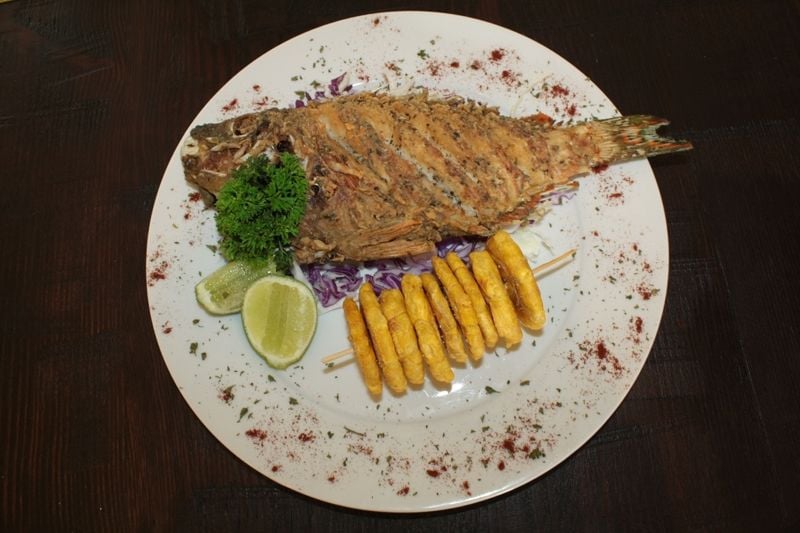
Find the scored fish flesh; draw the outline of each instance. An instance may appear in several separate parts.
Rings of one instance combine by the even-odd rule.
[[[335,97],[300,108],[267,110],[193,128],[181,152],[186,179],[214,197],[239,166],[250,157],[263,154],[273,157],[286,150],[294,153],[302,160],[309,183],[307,209],[293,244],[298,263],[389,258],[431,252],[436,242],[450,236],[487,235],[526,219],[543,193],[602,166],[625,160],[690,149],[692,144],[657,136],[656,129],[668,121],[643,114],[559,126],[541,114],[518,118],[503,116],[495,108],[459,98],[432,98],[425,91],[403,96],[367,93]]]

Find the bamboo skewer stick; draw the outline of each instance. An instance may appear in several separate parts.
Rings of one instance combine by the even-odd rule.
[[[573,248],[549,261],[540,265],[536,266],[532,271],[535,277],[539,274],[560,263],[566,259],[572,257],[577,252],[577,248]]]
[[[349,354],[353,352],[353,348],[347,348],[331,354],[322,359],[322,364],[327,364],[337,359]]]
[[[568,258],[574,257],[574,256],[578,248],[574,248],[532,269],[534,276],[544,272],[557,265],[558,265]],[[331,363],[336,360],[351,354],[353,352],[352,348],[347,348],[331,354],[323,358],[321,362],[326,365]]]
[[[326,365],[333,363],[337,359],[344,357],[353,353],[353,348],[347,348],[337,352],[336,352],[325,357],[320,361]]]

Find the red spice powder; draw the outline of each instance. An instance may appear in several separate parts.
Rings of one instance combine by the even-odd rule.
[[[636,317],[634,324],[635,325],[635,329],[637,333],[641,333],[643,328],[643,321],[641,317]]]
[[[501,460],[498,464],[497,466],[499,470],[503,471],[504,470],[506,466],[504,461]]]
[[[569,116],[575,116],[577,109],[575,104],[573,104],[569,106],[566,111]]]
[[[155,269],[150,272],[149,277],[149,285],[152,286],[158,281],[166,279],[166,272],[170,266],[168,262],[162,261]]]
[[[219,398],[226,403],[228,403],[235,397],[232,391],[232,387],[229,387],[221,391],[220,390]],[[248,430],[247,435],[250,436],[249,432],[254,430]]]
[[[310,442],[315,440],[315,437],[313,433],[300,433],[297,438],[303,442]]]
[[[282,466],[280,465],[273,465],[271,468],[272,473],[280,471],[282,468]]]
[[[610,199],[615,199],[620,198],[624,195],[623,194],[622,192],[615,192],[608,195],[609,200]]]
[[[356,453],[364,455],[371,456],[373,452],[373,450],[371,447],[360,444],[352,444],[348,446],[348,450],[352,453]]]
[[[579,346],[582,352],[581,359],[584,364],[590,358],[596,358],[599,369],[605,371],[609,371],[615,376],[620,376],[624,369],[618,358],[611,354],[603,339],[595,341],[584,341]],[[570,362],[576,362],[571,355]]]
[[[426,472],[429,476],[436,478],[440,476],[441,472],[439,470],[431,469],[427,469]]]
[[[513,440],[509,438],[503,441],[502,446],[502,447],[508,451],[513,455],[516,451],[516,446],[514,440]]]
[[[520,85],[516,74],[509,70],[503,70],[501,74],[501,79],[506,85],[511,86],[515,86]]]
[[[246,431],[245,434],[249,437],[254,440],[261,441],[265,440],[267,438],[267,434],[264,430],[253,428]]]
[[[450,67],[455,68],[459,68],[460,66],[460,62],[456,60],[455,60],[450,63]]]
[[[238,106],[238,99],[234,97],[229,103],[222,107],[222,111],[225,112],[230,112],[237,108]]]
[[[410,491],[410,487],[409,486],[405,486],[403,487],[397,491],[397,495],[399,495],[403,496],[408,495]]]
[[[605,359],[608,355],[608,350],[605,345],[603,341],[598,341],[595,347],[597,356],[600,359]]]
[[[253,106],[258,109],[270,106],[268,96],[265,96],[261,98],[253,101]]]
[[[491,52],[490,59],[493,61],[497,61],[501,60],[504,56],[505,55],[505,51],[501,49],[496,49]]]
[[[470,64],[470,68],[474,70],[479,70],[482,66],[481,62],[477,60],[475,60]]]
[[[470,486],[469,482],[465,480],[462,484],[462,488],[465,490],[468,495],[471,495]]]
[[[198,202],[201,198],[201,194],[198,192],[194,192],[190,194],[188,198],[190,202]]]
[[[334,475],[330,475],[327,479],[330,483],[334,483],[336,480],[336,476]]]
[[[653,296],[654,292],[649,288],[643,285],[641,285],[636,288],[637,293],[645,300],[648,300]]]
[[[550,90],[553,95],[558,96],[565,96],[570,94],[570,91],[566,88],[559,84],[555,84],[557,85],[552,86]]]
[[[608,169],[609,165],[608,163],[602,163],[594,166],[591,169],[593,173],[600,173]]]
[[[261,88],[262,87],[258,84],[256,84],[252,86],[252,89],[256,92],[260,92]]]

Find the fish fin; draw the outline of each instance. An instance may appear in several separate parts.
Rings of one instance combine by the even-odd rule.
[[[692,144],[688,141],[659,136],[657,129],[670,123],[668,120],[648,115],[630,115],[632,116],[617,117],[597,121],[593,125],[601,135],[599,160],[594,165],[599,165],[610,162],[688,150],[692,149]]]

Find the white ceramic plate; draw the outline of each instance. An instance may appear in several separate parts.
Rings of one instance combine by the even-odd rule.
[[[575,246],[579,250],[574,261],[539,280],[551,321],[540,336],[526,335],[520,349],[487,354],[482,364],[455,369],[456,379],[449,391],[429,385],[396,398],[386,390],[378,403],[369,397],[353,362],[326,369],[319,359],[349,346],[341,310],[320,315],[317,333],[303,361],[284,372],[269,368],[249,347],[238,315],[219,318],[207,315],[195,302],[193,285],[224,262],[214,249],[217,241],[213,210],[207,210],[184,179],[179,156],[180,142],[167,167],[153,209],[146,260],[148,293],[153,325],[165,363],[185,399],[204,425],[237,456],[275,482],[314,498],[352,508],[392,512],[436,511],[486,500],[536,479],[572,454],[600,428],[624,398],[646,360],[661,318],[668,271],[668,243],[663,207],[654,177],[647,161],[628,162],[582,179],[578,195],[552,211],[536,229],[553,248],[541,251],[537,263]],[[230,80],[200,112],[190,127],[268,106],[291,106],[300,92],[345,73],[357,89],[426,87],[461,94],[499,107],[505,114],[520,115],[543,111],[565,121],[617,115],[614,106],[593,83],[561,57],[524,36],[478,20],[437,13],[401,12],[362,16],[333,23],[298,36],[261,56]]]

